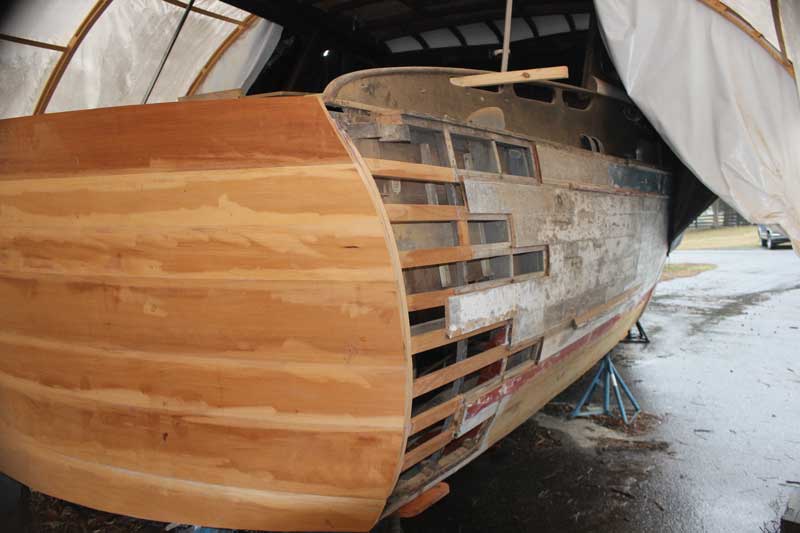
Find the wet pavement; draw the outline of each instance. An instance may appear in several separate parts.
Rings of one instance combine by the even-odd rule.
[[[561,413],[576,402],[587,383],[588,376],[558,397],[554,403],[481,457],[450,479],[451,495],[418,517],[402,521],[403,532],[556,532],[579,531],[616,532],[775,532],[789,495],[800,480],[800,260],[789,248],[772,251],[763,250],[674,252],[671,263],[712,263],[717,269],[660,284],[642,321],[651,339],[650,345],[622,344],[615,349],[614,361],[648,416],[649,424],[631,437],[584,420],[566,421]]]

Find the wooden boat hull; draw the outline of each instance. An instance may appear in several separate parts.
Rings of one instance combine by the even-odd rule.
[[[666,195],[596,184],[598,167],[607,177],[618,161],[542,143],[531,143],[536,179],[458,171],[457,166],[394,162],[371,154],[338,115],[332,119],[319,96],[187,102],[48,115],[0,121],[0,470],[37,490],[98,509],[157,520],[241,529],[362,531],[505,436],[606,353],[639,317],[658,276],[666,253]],[[409,270],[453,264],[484,269],[495,256],[517,269],[514,256],[532,253],[546,260],[539,270],[437,290],[420,291]],[[396,181],[461,186],[466,202],[456,205],[390,203]],[[430,220],[454,224],[458,241],[448,248],[409,248],[403,239]],[[471,244],[469,223],[505,221],[509,242]],[[447,367],[423,372],[418,361],[451,346],[465,355]],[[467,378],[476,386],[420,407],[423,399]],[[446,309],[447,317],[420,326],[417,314]],[[444,135],[473,133],[442,124]],[[510,358],[525,350],[527,358],[511,369]]]

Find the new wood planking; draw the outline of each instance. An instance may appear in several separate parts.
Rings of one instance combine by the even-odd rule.
[[[395,483],[405,438],[407,391],[404,320],[395,302],[400,290],[383,223],[369,190],[317,98],[276,98],[194,102],[96,110],[0,122],[0,299],[0,424],[4,426],[0,467],[31,486],[86,505],[139,516],[241,528],[368,529]],[[207,511],[192,511],[186,506],[200,486],[214,498]],[[157,517],[146,508],[146,491],[165,486]],[[67,472],[92,477],[93,492],[67,480]],[[120,471],[133,477],[117,487]],[[43,451],[61,459],[40,460]]]

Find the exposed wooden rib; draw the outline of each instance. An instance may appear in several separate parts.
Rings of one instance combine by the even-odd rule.
[[[508,255],[511,251],[511,242],[500,242],[502,243],[479,244],[472,244],[473,258],[476,259],[480,259],[503,255]]]
[[[453,221],[465,219],[467,215],[466,209],[462,206],[439,205],[417,204],[385,204],[385,208],[391,222],[424,222]]]
[[[511,354],[507,345],[500,345],[468,358],[462,361],[416,379],[413,385],[413,397],[419,396],[462,377],[466,376]]]
[[[575,317],[573,321],[575,326],[578,327],[582,326],[627,300],[635,293],[640,290],[641,285],[637,285],[610,299],[610,300],[587,311]]]
[[[419,353],[440,346],[458,341],[502,326],[508,322],[504,321],[471,331],[465,334],[457,335],[450,337],[447,334],[445,328],[440,328],[416,335],[412,335],[411,340],[411,350],[412,354]]]
[[[446,418],[454,413],[458,410],[462,403],[463,398],[460,395],[453,398],[421,413],[411,419],[410,436]]]
[[[481,87],[514,83],[523,83],[541,80],[564,79],[569,77],[568,66],[556,66],[543,68],[491,73],[449,78],[452,84],[461,87]]]
[[[472,244],[470,239],[468,222],[465,220],[459,220],[457,223],[457,231],[459,243],[464,246]]]
[[[414,311],[436,307],[445,305],[447,298],[455,293],[454,288],[442,289],[444,290],[426,292],[407,295],[407,305],[409,311]]]
[[[450,490],[448,484],[444,482],[439,482],[434,486],[421,494],[398,510],[395,515],[401,518],[411,518],[419,515],[436,503],[449,494]]]
[[[439,166],[371,158],[365,158],[366,162],[371,173],[376,176],[400,178],[404,179],[422,181],[452,183],[457,183],[458,180],[452,168]]]
[[[793,63],[781,54],[766,38],[738,13],[719,0],[698,0],[702,3],[722,16],[747,34],[759,45],[773,57],[777,62],[781,64],[790,76],[794,77],[794,68]]]
[[[250,28],[259,17],[251,14],[234,29],[209,58],[204,66],[197,75],[188,90],[186,96],[193,96],[199,87],[222,56],[230,47],[246,30]]]
[[[473,252],[471,246],[459,246],[455,247],[436,248],[400,251],[400,260],[402,268],[410,268],[450,263],[467,260],[473,258]]]
[[[418,463],[438,450],[442,448],[452,441],[453,437],[453,430],[450,429],[427,441],[405,454],[402,469],[404,471]]]
[[[0,40],[3,40],[36,47],[48,49],[56,51],[64,52],[67,48],[63,46],[48,43],[9,35],[0,33]]]
[[[245,23],[247,19],[240,20],[216,13],[196,6],[192,6],[191,12],[203,15],[237,25],[241,25]],[[186,3],[179,0],[162,0],[165,2],[174,5],[183,9],[187,7]]]
[[[76,31],[72,38],[53,69],[43,89],[36,106],[33,114],[43,114],[61,78],[76,50],[91,28],[110,4],[112,0],[98,0],[91,9]]]

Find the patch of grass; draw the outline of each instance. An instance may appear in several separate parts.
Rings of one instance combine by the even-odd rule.
[[[715,269],[718,265],[701,263],[674,263],[666,265],[660,279],[661,282],[663,282],[678,278],[692,277],[698,275],[703,272],[709,271]]]
[[[684,233],[684,238],[678,249],[683,250],[712,249],[743,249],[756,248],[760,247],[760,242],[757,231],[756,226],[741,226],[739,227],[730,227],[705,230],[689,230]]]

